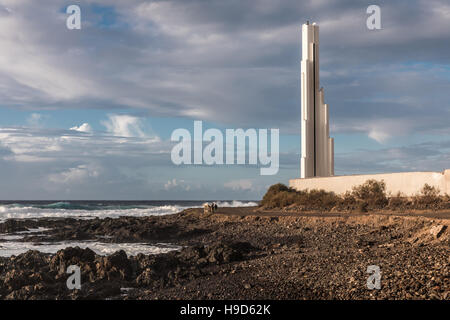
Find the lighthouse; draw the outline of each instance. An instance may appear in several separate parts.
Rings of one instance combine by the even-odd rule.
[[[289,186],[297,191],[308,190],[323,190],[337,194],[342,195],[356,187],[365,183],[369,180],[384,181],[386,189],[386,194],[400,194],[409,197],[419,194],[425,184],[434,187],[444,194],[450,194],[450,169],[439,172],[420,171],[411,172],[343,175],[334,175],[334,141],[329,136],[329,121],[328,106],[324,101],[324,89],[320,88],[319,73],[319,25],[306,23],[302,27],[302,50],[301,73],[301,137],[302,141],[301,162],[301,178],[289,179]]]
[[[320,177],[334,176],[334,139],[329,137],[329,119],[328,106],[324,101],[324,90],[320,87],[319,74],[319,26],[314,23],[311,26],[308,22],[302,25],[302,50],[301,73],[301,137],[302,141],[301,172],[301,178]]]

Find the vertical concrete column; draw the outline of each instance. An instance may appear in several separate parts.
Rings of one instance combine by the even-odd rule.
[[[329,172],[328,176],[334,176],[334,138],[328,138],[329,140],[328,146],[329,150],[328,155],[328,172]]]
[[[301,77],[301,100],[302,108],[301,112],[302,116],[301,124],[302,130],[302,149],[301,172],[301,177],[309,177],[314,176],[314,168],[315,164],[314,159],[315,152],[314,135],[314,99],[314,66],[313,59],[314,48],[313,29],[309,24],[302,25],[302,37],[303,41],[302,46]]]
[[[334,155],[329,154],[334,151],[334,147],[330,147],[329,134],[328,106],[324,101],[324,89],[320,88],[319,71],[319,27],[315,23],[311,25],[308,23],[302,26],[302,50],[301,73],[301,111],[302,116],[301,125],[302,145],[301,168],[301,177],[305,178],[317,176],[329,176],[334,174]]]

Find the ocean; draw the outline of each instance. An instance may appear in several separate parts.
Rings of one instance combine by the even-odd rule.
[[[143,217],[149,216],[173,214],[188,208],[201,207],[205,201],[0,201],[0,224],[9,219],[69,218],[81,219],[108,218],[117,218],[123,216]],[[100,239],[93,241],[85,241],[41,242],[28,242],[21,240],[31,233],[37,235],[43,234],[47,230],[42,227],[14,233],[0,234],[0,256],[7,257],[20,254],[30,250],[36,250],[47,253],[53,253],[70,246],[84,248],[88,247],[100,255],[107,255],[119,250],[123,250],[129,255],[135,255],[139,253],[148,254],[158,254],[180,249],[180,247],[169,243],[150,244],[144,243],[114,243],[104,242]],[[256,206],[258,201],[231,201],[216,201],[219,207],[231,207]]]
[[[173,201],[0,201],[0,223],[8,219],[33,219],[46,217],[47,218],[77,218],[81,219],[104,218],[116,218],[122,216],[133,216],[138,217],[158,215],[173,214],[188,208],[201,207],[206,201],[178,201]],[[255,206],[259,203],[256,201],[216,201],[219,207],[232,207]]]

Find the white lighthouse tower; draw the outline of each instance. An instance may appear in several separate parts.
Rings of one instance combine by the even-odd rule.
[[[320,88],[319,73],[319,26],[314,23],[311,26],[308,22],[302,26],[302,50],[301,73],[301,128],[302,146],[301,169],[301,178],[334,176],[334,139],[329,137],[329,126],[328,105],[324,103],[324,93],[323,88]]]
[[[425,184],[435,187],[443,194],[450,194],[450,169],[439,172],[420,171],[416,172],[385,173],[334,176],[334,141],[329,135],[328,105],[324,103],[324,90],[320,88],[319,73],[319,28],[315,23],[302,25],[302,51],[301,74],[301,124],[302,146],[301,169],[301,178],[289,179],[289,186],[296,190],[323,190],[343,196],[347,191],[351,191],[354,187],[363,184],[368,180],[384,181],[387,195],[400,193],[409,197],[420,193]]]

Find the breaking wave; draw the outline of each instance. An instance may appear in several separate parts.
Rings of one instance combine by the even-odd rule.
[[[129,256],[132,255],[134,256],[140,253],[147,254],[155,254],[166,253],[174,250],[178,250],[182,247],[176,245],[164,244],[150,245],[143,243],[104,243],[96,241],[78,241],[52,242],[42,242],[38,244],[34,243],[24,242],[9,241],[7,242],[0,242],[0,257],[9,257],[13,255],[17,256],[30,250],[36,250],[45,253],[53,254],[60,250],[71,247],[89,248],[99,255],[108,255],[120,250],[124,250]]]
[[[67,201],[58,201],[60,202],[41,203],[31,203],[27,202],[7,204],[0,204],[0,222],[10,219],[26,219],[49,218],[75,218],[82,219],[105,218],[117,218],[123,216],[143,217],[148,216],[174,214],[182,211],[188,208],[201,207],[204,201],[193,201],[189,202],[185,201],[175,201],[164,203],[161,201],[154,201],[159,204],[152,204],[140,202],[124,202],[118,203],[113,201],[95,202],[88,201],[84,202],[80,201],[73,202]],[[255,202],[249,201],[234,201],[217,201],[218,207],[241,207],[254,206],[259,205]]]
[[[218,207],[244,207],[257,206],[258,204],[258,203],[250,201],[244,201],[246,202],[233,200],[234,201],[218,201],[217,203]]]

